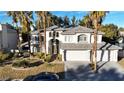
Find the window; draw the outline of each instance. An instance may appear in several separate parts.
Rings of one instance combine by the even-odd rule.
[[[65,36],[65,42],[67,42],[67,36]]]
[[[59,32],[56,32],[56,37],[59,37]]]
[[[52,33],[50,31],[49,33],[49,37],[52,37]]]
[[[44,36],[41,36],[41,41],[44,41]]]
[[[65,37],[65,42],[72,42],[72,38],[73,40],[72,36],[68,36],[70,35],[66,36]]]
[[[38,37],[36,36],[32,36],[32,41],[38,41]]]
[[[79,44],[81,42],[87,42],[87,36],[83,34],[84,35],[80,35],[78,36],[78,40]]]

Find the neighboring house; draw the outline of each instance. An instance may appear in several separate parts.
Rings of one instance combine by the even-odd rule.
[[[8,24],[0,24],[0,50],[4,50],[3,49],[7,50],[16,49],[17,47],[17,34],[16,30],[13,29],[12,26],[11,26]]]
[[[91,60],[91,52],[93,41],[94,43],[93,29],[88,28],[81,26],[71,27],[67,28],[63,28],[55,26],[53,26],[46,29],[46,49],[47,53],[54,54],[58,54],[59,52],[62,56],[62,60],[65,61],[86,61],[90,62]],[[112,45],[106,42],[102,42],[102,35],[105,33],[98,31],[97,39],[97,61],[116,61],[114,62],[118,61],[118,50],[122,48],[119,47],[114,45]],[[38,31],[35,31],[31,33],[31,51],[34,52],[38,52],[39,50],[39,44]],[[43,28],[42,30],[41,28],[42,41],[44,37],[44,35]],[[43,50],[44,52],[44,43],[42,43]]]

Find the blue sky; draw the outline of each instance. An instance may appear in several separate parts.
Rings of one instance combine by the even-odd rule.
[[[124,27],[124,11],[111,11],[113,12],[109,12],[105,18],[103,22],[103,24],[107,24],[112,23],[118,25],[120,27]],[[51,11],[52,13],[58,16],[63,16],[61,17],[68,16],[70,19],[74,16],[76,16],[77,19],[82,19],[83,17],[84,16],[88,13],[85,11]],[[0,11],[0,23],[8,23],[6,22],[11,23],[12,23],[12,18],[7,16],[6,12],[4,11]]]

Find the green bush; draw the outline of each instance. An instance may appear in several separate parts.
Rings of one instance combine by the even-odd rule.
[[[45,57],[45,53],[39,52],[35,55],[39,58],[42,59],[46,58]]]
[[[62,61],[62,55],[61,54],[57,54],[56,60]]]
[[[13,57],[14,54],[13,53],[9,53],[1,51],[0,52],[0,63],[4,62],[4,61],[9,59]]]
[[[51,62],[51,57],[53,57],[49,54],[47,54],[46,57],[46,59],[43,59],[47,62]]]
[[[17,67],[24,67],[25,68],[30,66],[30,65],[29,61],[28,61],[24,59],[23,60],[19,60],[19,61],[13,63],[12,66]]]

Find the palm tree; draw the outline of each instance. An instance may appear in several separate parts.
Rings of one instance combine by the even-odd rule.
[[[42,50],[42,40],[40,30],[43,26],[42,25],[42,16],[41,18],[42,14],[42,11],[38,11],[36,12],[38,20],[37,18],[37,24],[39,35],[39,41],[40,53]]]
[[[53,25],[52,14],[50,12],[46,12],[47,19],[46,22],[47,27],[49,27]]]
[[[43,23],[44,35],[44,42],[45,54],[45,60],[46,58],[46,21],[47,15],[47,11],[43,11],[42,14]]]
[[[22,11],[18,12],[20,16],[19,17],[20,24],[23,32],[28,34],[28,40],[29,52],[31,55],[30,46],[30,37],[31,27],[33,24],[33,12],[31,11]]]
[[[60,27],[63,25],[63,21],[62,17],[58,17],[57,22],[57,26]]]
[[[67,27],[70,25],[70,22],[68,17],[66,15],[64,18],[64,26]]]
[[[103,11],[94,11],[90,12],[89,16],[92,21],[94,28],[95,29],[93,34],[94,36],[94,41],[92,49],[92,55],[91,59],[94,72],[95,70],[96,72],[96,68],[97,56],[97,34],[98,30],[100,27],[103,20],[106,15],[107,12]]]
[[[75,27],[77,23],[76,17],[74,15],[71,20],[72,22],[72,26]]]

